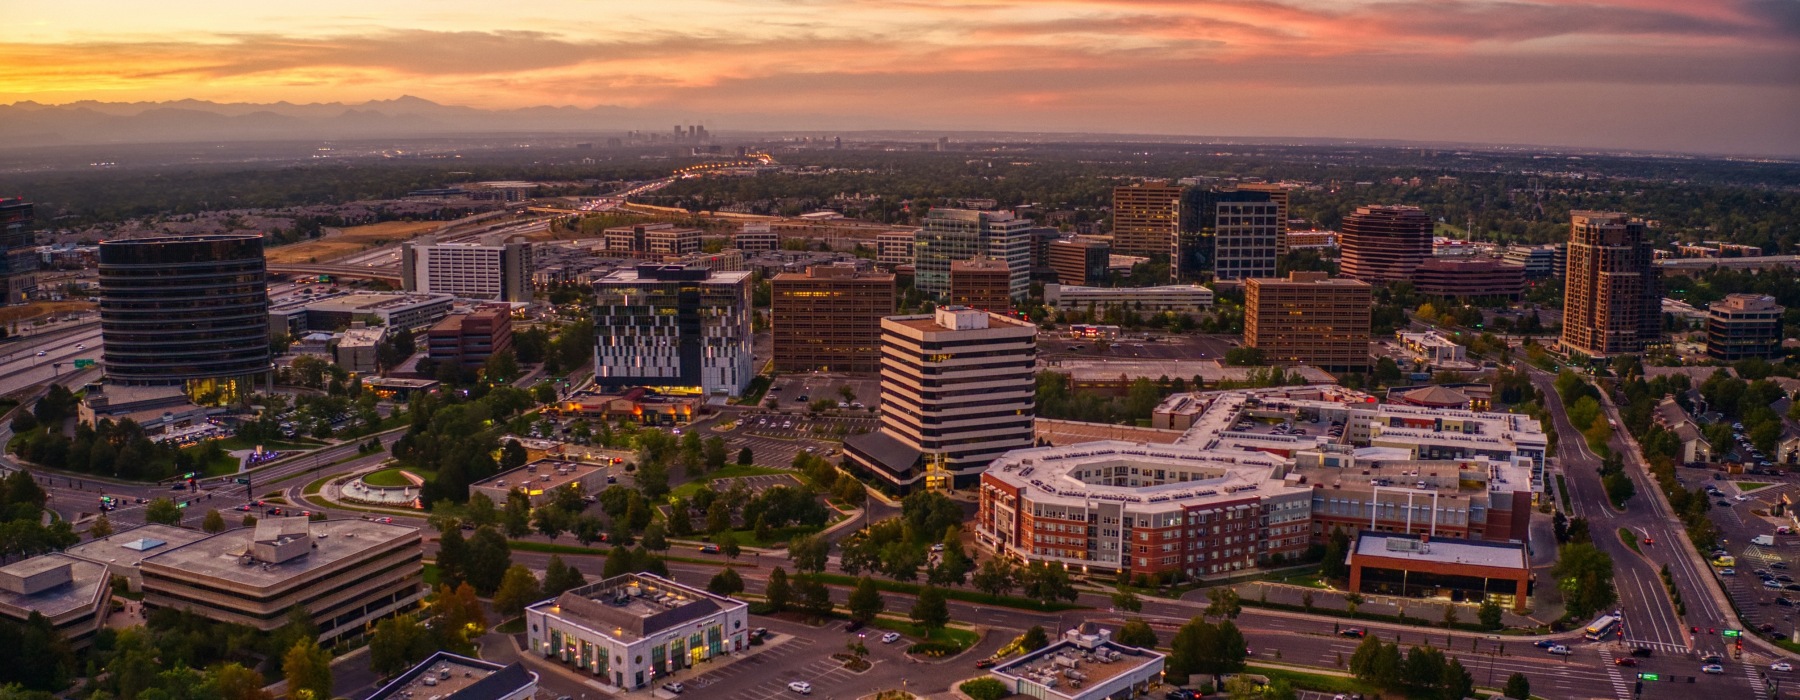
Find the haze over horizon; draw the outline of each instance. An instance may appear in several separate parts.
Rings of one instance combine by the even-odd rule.
[[[0,43],[0,102],[158,102],[195,99],[227,103],[357,103],[413,95],[442,104],[501,110],[538,106],[615,107],[729,130],[906,129],[1391,139],[1773,156],[1800,156],[1800,3],[1795,0],[1450,0],[1193,0],[981,0],[764,0],[673,0],[655,4],[547,0],[503,14],[490,3],[399,1],[379,5],[323,0],[305,8],[175,0],[150,13],[118,0],[77,0],[10,8],[8,36]]]

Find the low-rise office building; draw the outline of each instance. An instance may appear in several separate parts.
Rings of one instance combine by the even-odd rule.
[[[427,328],[450,314],[455,297],[449,294],[401,293],[380,293],[371,292],[346,294],[313,300],[292,301],[270,308],[271,333],[298,338],[310,331],[334,331],[350,328],[355,321],[372,319],[380,325],[396,331],[413,332]]]
[[[651,574],[635,573],[613,577],[565,592],[558,597],[526,607],[525,615],[529,653],[560,661],[614,689],[637,689],[658,686],[661,678],[705,660],[740,651],[747,645],[748,605],[736,599],[720,596]]]
[[[1728,363],[1750,358],[1776,358],[1782,355],[1782,328],[1785,309],[1770,296],[1755,294],[1729,294],[1725,299],[1711,303],[1707,312],[1707,355],[1713,359]]]
[[[778,234],[774,233],[770,224],[765,222],[748,222],[743,224],[739,231],[733,235],[733,248],[742,251],[772,251],[780,248],[780,239]]]
[[[504,665],[439,651],[362,700],[418,700],[423,697],[438,700],[530,700],[536,695],[538,676],[524,668],[521,662]]]
[[[1365,531],[1356,538],[1349,554],[1350,590],[1361,593],[1422,597],[1445,595],[1456,601],[1478,601],[1492,599],[1511,606],[1514,611],[1523,612],[1530,603],[1531,569],[1523,544],[1473,541],[1429,536]]]
[[[54,630],[76,648],[86,647],[103,624],[105,611],[111,598],[111,588],[106,566],[62,553],[51,553],[11,563],[0,568],[0,616],[17,623],[26,623],[34,612],[46,618]]]
[[[677,256],[700,252],[703,246],[703,233],[699,229],[679,228],[673,224],[665,222],[608,228],[604,230],[605,250],[609,253],[645,256]]]
[[[361,327],[361,322],[356,322],[352,328],[345,331],[338,341],[335,351],[336,364],[346,371],[358,374],[367,374],[376,372],[379,367],[379,348],[386,341],[388,329],[384,327]]]
[[[1472,369],[1476,367],[1467,360],[1466,348],[1437,331],[1414,332],[1406,331],[1396,331],[1396,338],[1404,349],[1410,353],[1414,361],[1433,369]]]
[[[977,257],[966,260],[956,261],[950,265],[950,304],[1005,314],[1010,310],[1012,299],[1010,293],[1012,272],[1006,261],[984,257]]]
[[[252,527],[234,529],[144,557],[140,564],[146,607],[185,609],[207,618],[269,631],[284,625],[291,608],[304,608],[319,630],[321,643],[359,635],[369,623],[412,608],[423,598],[421,537],[418,529],[363,520],[334,520],[309,523],[306,517],[265,518]]]
[[[1151,688],[1162,682],[1166,656],[1153,650],[1123,645],[1112,640],[1111,631],[1087,622],[1065,632],[1060,640],[1043,648],[1004,662],[990,669],[990,677],[1000,680],[1012,694],[1046,700],[1105,700],[1148,696]]]
[[[916,233],[912,231],[881,232],[877,237],[877,263],[884,266],[912,265],[914,260],[914,246]]]
[[[661,425],[672,426],[688,424],[698,413],[704,399],[692,394],[659,394],[642,387],[634,387],[615,393],[601,393],[585,392],[565,398],[557,406],[557,410],[564,415],[577,415],[589,417],[602,417],[615,422],[628,421],[644,425]]]
[[[1045,284],[1044,291],[1045,303],[1063,311],[1085,311],[1092,307],[1097,313],[1110,308],[1126,309],[1143,313],[1154,313],[1169,311],[1177,313],[1196,314],[1210,309],[1214,302],[1213,290],[1200,285],[1171,285],[1151,287],[1089,287],[1067,284]]]
[[[107,566],[110,576],[124,576],[130,591],[141,592],[143,587],[140,566],[143,559],[173,548],[193,543],[208,537],[206,533],[196,530],[160,524],[147,524],[75,545],[65,550],[66,554]]]
[[[1075,286],[1093,285],[1106,279],[1110,260],[1110,245],[1103,241],[1080,238],[1054,240],[1047,244],[1047,266],[1055,272],[1057,281],[1061,284]]]
[[[483,306],[468,313],[449,316],[431,327],[427,334],[427,356],[434,361],[459,363],[466,368],[479,368],[493,355],[511,350],[512,344],[512,324],[509,310],[503,306]]]
[[[1431,258],[1420,263],[1413,273],[1413,286],[1420,294],[1457,299],[1502,299],[1517,300],[1523,295],[1525,280],[1525,268],[1521,265],[1490,259],[1455,259]]]

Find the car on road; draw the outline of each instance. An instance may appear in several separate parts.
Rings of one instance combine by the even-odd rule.
[[[1777,662],[1771,665],[1770,670],[1784,672],[1791,672],[1793,669],[1792,663],[1785,662]]]
[[[882,643],[886,644],[890,644],[900,640],[902,636],[900,633],[890,631],[882,636],[881,639]]]
[[[1537,640],[1533,645],[1538,648],[1543,649],[1548,649],[1559,645],[1553,640]]]
[[[684,685],[678,682],[671,682],[663,685],[662,689],[670,693],[678,695],[685,691]]]
[[[47,355],[47,351],[40,350],[35,353],[35,357],[42,357]]]
[[[1734,568],[1730,567],[1725,567],[1718,569],[1718,574],[1721,576],[1734,576],[1736,572]]]
[[[78,343],[76,346],[76,350],[85,350],[85,344]]]
[[[812,687],[809,682],[801,681],[792,681],[787,686],[789,690],[803,695],[810,695],[812,691]]]
[[[1194,689],[1176,688],[1169,691],[1165,696],[1166,700],[1202,700],[1204,696]]]
[[[1724,657],[1716,654],[1710,654],[1701,658],[1701,662],[1704,664],[1722,664]]]
[[[1641,646],[1633,648],[1630,653],[1632,657],[1645,658],[1652,656],[1653,652],[1652,648]]]
[[[1733,498],[1738,502],[1745,502],[1751,500],[1747,495],[1739,494]]]
[[[1722,499],[1717,501],[1716,500],[1716,505],[1723,507],[1728,507],[1732,505],[1730,501]]]
[[[1723,666],[1719,664],[1706,664],[1701,667],[1700,671],[1707,674],[1720,675],[1725,674],[1725,670]]]
[[[1555,645],[1550,647],[1546,650],[1548,654],[1563,656],[1571,655],[1572,651],[1567,646],[1561,645]]]
[[[1358,628],[1347,628],[1339,631],[1340,636],[1356,638],[1363,638],[1366,634],[1365,630]]]
[[[1621,657],[1614,660],[1615,665],[1626,667],[1634,667],[1638,666],[1638,661],[1636,658],[1628,657]]]
[[[977,669],[983,669],[990,668],[996,665],[996,660],[991,657],[978,660],[975,665]],[[1173,691],[1171,691],[1170,697],[1173,697]]]
[[[710,554],[719,553],[720,549],[718,545],[710,544],[702,545],[697,549],[702,553],[706,553]]]

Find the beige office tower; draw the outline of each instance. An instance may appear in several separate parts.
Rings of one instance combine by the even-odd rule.
[[[1660,288],[1653,264],[1652,248],[1645,236],[1645,222],[1620,213],[1585,211],[1573,211],[1567,256],[1562,343],[1565,349],[1596,357],[1642,352],[1660,333]]]
[[[1324,272],[1291,272],[1288,278],[1253,278],[1246,280],[1244,346],[1260,349],[1266,361],[1272,364],[1308,364],[1332,371],[1362,372],[1368,369],[1371,326],[1371,287],[1367,282],[1344,278],[1330,278]]]
[[[1115,188],[1113,207],[1113,252],[1122,255],[1139,256],[1172,255],[1176,247],[1180,228],[1180,202],[1184,187],[1165,183],[1140,183],[1135,185]]]

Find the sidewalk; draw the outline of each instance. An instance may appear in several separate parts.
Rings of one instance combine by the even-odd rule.
[[[1422,626],[1441,626],[1446,607],[1455,607],[1458,623],[1474,623],[1478,621],[1478,605],[1465,603],[1365,594],[1363,603],[1358,606],[1358,612],[1363,613],[1396,616],[1403,612],[1409,621],[1416,620]],[[1321,589],[1291,584],[1260,582],[1243,583],[1233,587],[1247,604],[1254,608],[1254,602],[1264,600],[1268,602],[1299,607],[1304,605],[1304,596],[1311,593],[1313,608],[1317,610],[1349,611],[1344,591],[1333,589]],[[1502,623],[1510,627],[1535,627],[1548,625],[1535,617],[1521,616],[1505,608],[1502,615]],[[1205,602],[1204,591],[1196,591],[1199,595],[1195,602]],[[1357,622],[1345,617],[1346,625]]]

